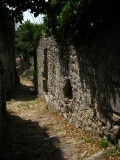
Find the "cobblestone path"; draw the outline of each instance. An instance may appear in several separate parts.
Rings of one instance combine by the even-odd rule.
[[[16,86],[15,90],[10,94],[7,103],[7,115],[3,122],[3,132],[2,153],[0,159],[3,160],[81,160],[79,159],[92,160],[96,159],[99,160],[105,160],[106,158],[105,153],[112,152],[111,144],[107,149],[99,147],[100,139],[99,137],[93,136],[88,134],[83,131],[76,129],[71,125],[69,125],[68,121],[58,114],[50,112],[45,109],[45,105],[41,98],[36,96],[34,89],[31,82],[27,80],[21,80],[21,85]],[[110,154],[108,158],[110,158]]]

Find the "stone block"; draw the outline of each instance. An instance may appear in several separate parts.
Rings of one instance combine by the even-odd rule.
[[[92,127],[87,127],[84,129],[90,132],[92,131]]]
[[[92,122],[91,126],[94,128],[97,128],[97,121],[96,123]]]
[[[89,125],[93,124],[91,119],[88,119],[87,121],[87,125]]]
[[[119,132],[120,134],[120,126],[116,125],[114,126],[113,126],[112,131],[116,136]]]
[[[75,127],[78,129],[80,126],[79,121],[75,121]]]
[[[120,116],[117,115],[113,113],[111,116],[111,119],[115,122],[119,122],[120,124]]]

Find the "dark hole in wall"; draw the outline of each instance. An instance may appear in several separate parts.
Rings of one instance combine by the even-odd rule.
[[[47,49],[44,49],[44,66],[43,79],[43,91],[48,92],[48,66],[47,53]]]
[[[69,78],[68,80],[67,78],[66,83],[63,89],[63,93],[65,98],[72,99],[72,97],[73,97],[71,84]]]

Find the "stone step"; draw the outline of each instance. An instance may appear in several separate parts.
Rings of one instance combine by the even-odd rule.
[[[111,147],[111,148],[104,150],[92,155],[88,158],[83,159],[85,160],[96,160],[102,156],[108,151],[114,149],[116,147]]]

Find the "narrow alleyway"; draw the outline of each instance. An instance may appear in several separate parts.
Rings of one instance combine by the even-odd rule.
[[[16,86],[15,90],[9,95],[7,103],[7,115],[4,121],[3,126],[4,136],[3,134],[2,151],[1,160],[81,160],[79,159],[94,160],[92,159],[102,160],[106,159],[106,156],[103,156],[103,153],[112,152],[111,144],[105,149],[99,147],[100,139],[99,137],[90,135],[83,131],[76,129],[71,125],[69,125],[68,121],[61,116],[56,113],[51,113],[45,109],[45,105],[41,98],[36,96],[35,91],[34,93],[34,88],[31,82],[25,79],[21,79],[21,85]],[[115,159],[113,157],[110,159]],[[115,158],[116,159],[120,159],[119,158]]]

